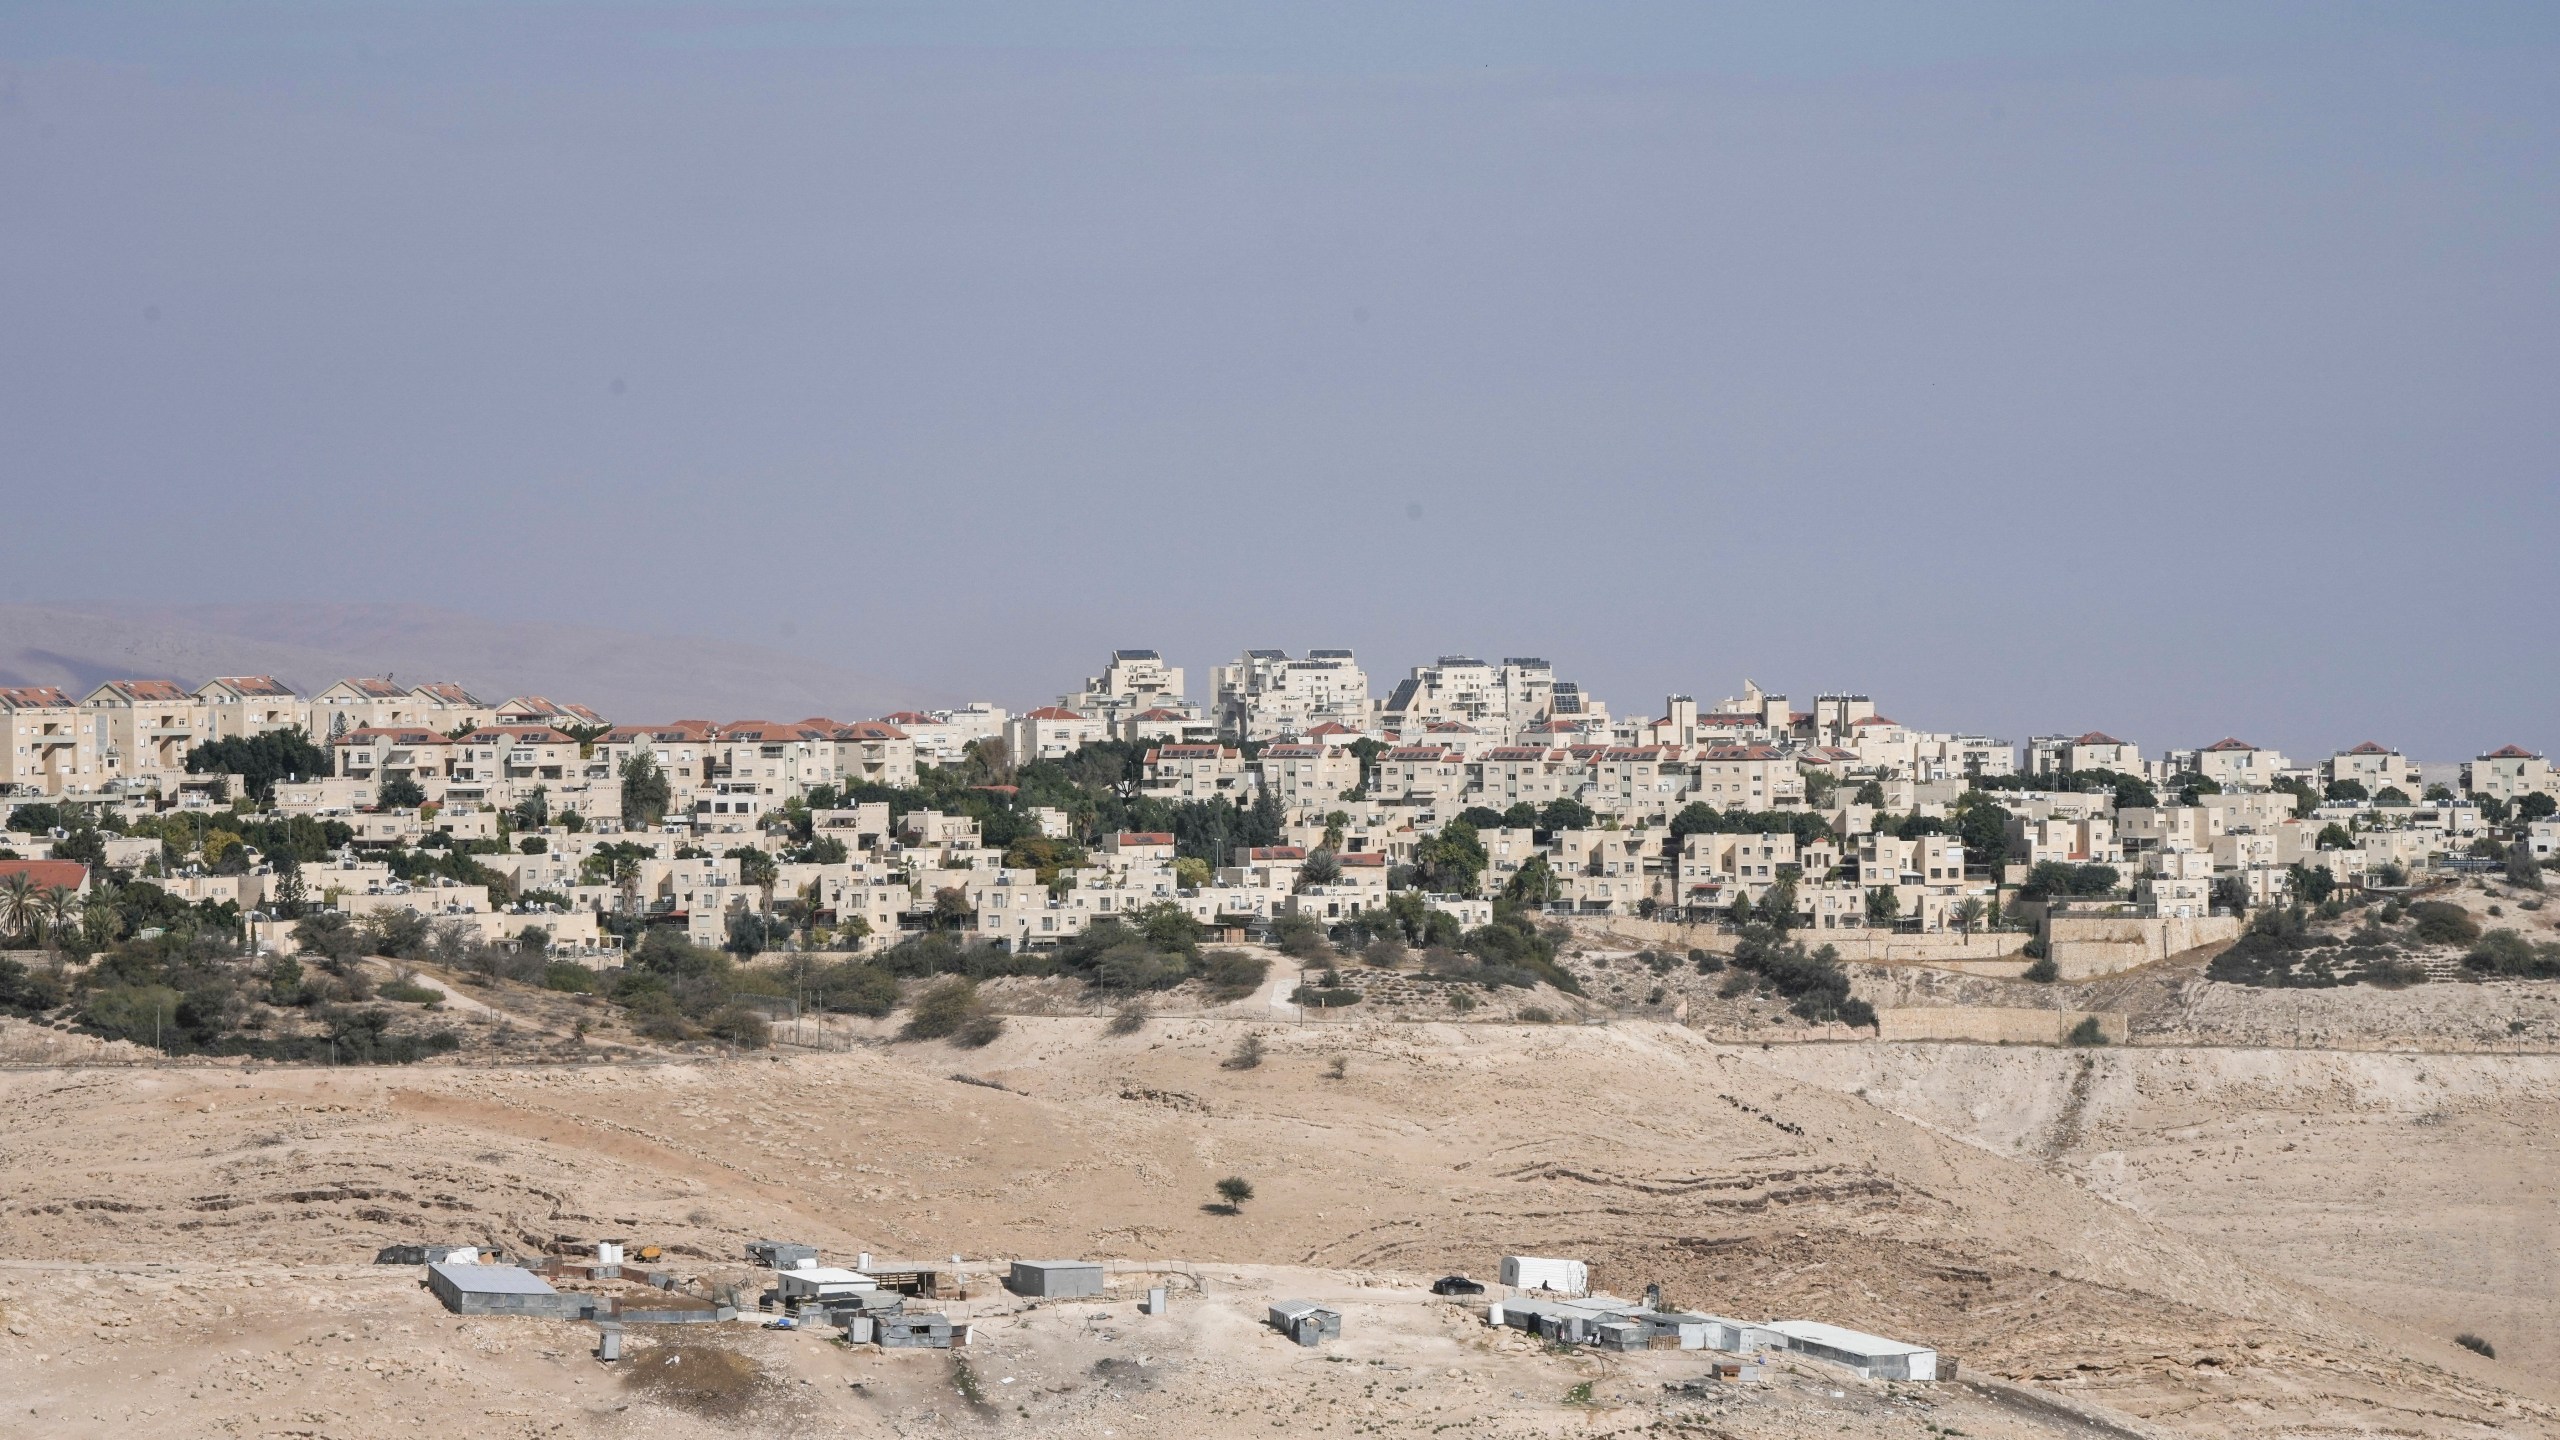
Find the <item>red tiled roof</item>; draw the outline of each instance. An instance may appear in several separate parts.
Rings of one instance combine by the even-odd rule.
[[[2396,753],[2376,742],[2368,740],[2360,743],[2346,753],[2354,755],[2384,755]]]
[[[1320,758],[1325,752],[1323,747],[1315,745],[1289,744],[1273,744],[1265,747],[1261,752],[1261,758],[1267,759],[1276,758],[1291,759]]]
[[[1356,734],[1352,728],[1333,721],[1324,721],[1305,732],[1310,735]]]
[[[1383,867],[1387,864],[1386,856],[1380,852],[1349,852],[1337,855],[1338,860],[1344,867]]]
[[[1156,707],[1141,713],[1134,718],[1140,721],[1185,721],[1190,718],[1179,711],[1163,707]]]
[[[1083,720],[1087,718],[1075,711],[1057,706],[1045,706],[1026,713],[1025,719],[1052,720]]]
[[[494,743],[505,741],[551,744],[572,743],[558,731],[539,725],[491,725],[476,728],[462,737],[464,743]]]
[[[1119,832],[1114,836],[1115,843],[1120,847],[1141,846],[1169,846],[1175,844],[1175,837],[1170,832]]]
[[[1708,748],[1700,758],[1711,760],[1775,760],[1783,758],[1782,753],[1774,747],[1763,745],[1746,746],[1721,746]]]
[[[0,860],[0,877],[23,875],[40,890],[59,886],[79,890],[86,882],[89,868],[81,862],[64,860]]]
[[[930,715],[921,712],[900,711],[881,717],[883,722],[900,726],[909,726],[935,723]]]
[[[2206,753],[2242,751],[2252,751],[2258,748],[2248,743],[2232,737],[2227,737],[2204,747]]]
[[[425,727],[385,727],[365,726],[350,730],[332,742],[338,745],[360,745],[378,742],[403,745],[450,744],[455,743],[444,734]]]
[[[2526,750],[2516,744],[2508,744],[2498,750],[2482,755],[2480,759],[2537,759],[2541,758],[2537,753]]]
[[[2120,746],[2125,743],[2104,732],[2092,730],[2075,738],[2072,743],[2076,745],[2115,745]]]
[[[1505,762],[1532,762],[1545,760],[1551,753],[1547,748],[1535,746],[1506,746],[1493,748],[1484,752],[1483,758],[1488,761]]]
[[[447,706],[466,708],[485,708],[485,704],[457,682],[432,682],[415,687],[413,693]]]
[[[1303,847],[1293,846],[1274,846],[1272,847],[1252,847],[1247,851],[1249,860],[1303,860],[1308,853]]]
[[[1881,715],[1870,715],[1851,722],[1853,728],[1871,726],[1894,726],[1899,723]]]
[[[272,697],[293,695],[292,689],[270,675],[239,677],[219,677],[207,683],[226,686],[239,694]]]
[[[42,686],[0,688],[0,703],[16,708],[69,708],[72,703],[67,695],[57,687]]]
[[[862,741],[891,741],[909,739],[906,733],[895,725],[880,721],[865,721],[842,727],[835,738]]]
[[[338,684],[355,690],[361,694],[379,699],[403,698],[409,693],[386,679],[375,677],[352,677],[343,680]]]
[[[182,688],[173,682],[165,680],[132,679],[108,682],[99,688],[112,691],[129,699],[158,703],[177,702],[190,698]]]

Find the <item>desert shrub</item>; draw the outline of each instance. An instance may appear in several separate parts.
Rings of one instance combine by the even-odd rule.
[[[44,970],[31,970],[20,962],[0,957],[0,1014],[32,1018],[53,1010],[64,1002],[64,988],[56,977]]]
[[[1292,995],[1292,1003],[1312,1008],[1338,1008],[1360,1003],[1363,997],[1360,991],[1347,987],[1333,987],[1320,984],[1297,986]]]
[[[376,992],[378,998],[394,1002],[427,1005],[440,1004],[444,997],[440,991],[404,978],[379,986]]]
[[[764,1048],[770,1044],[770,1024],[764,1013],[747,1005],[731,1004],[710,1015],[704,1027],[707,1033],[713,1037],[741,1048]]]
[[[2412,934],[2419,942],[2441,945],[2467,945],[2481,938],[2481,929],[2462,907],[2439,901],[2424,901],[2411,906],[2409,912],[2413,922]]]
[[[2257,913],[2242,936],[2208,965],[2206,975],[2211,980],[2264,987],[2322,988],[2353,983],[2353,965],[2343,969],[2340,962],[2348,958],[2338,944],[2309,930],[2310,914],[2297,906],[2287,909],[2264,909]]]
[[[1692,949],[1689,953],[1689,958],[1698,973],[1705,974],[1717,973],[1725,968],[1725,963],[1722,958],[1702,949]]]
[[[1524,1023],[1541,1024],[1553,1023],[1556,1017],[1553,1013],[1544,1007],[1534,1005],[1521,1008],[1516,1017]]]
[[[1260,1033],[1248,1033],[1239,1042],[1237,1046],[1227,1059],[1221,1062],[1223,1068],[1231,1070],[1247,1070],[1258,1068],[1265,1057],[1265,1043]]]
[[[897,976],[881,966],[859,960],[846,960],[826,967],[813,975],[809,999],[824,1010],[876,1018],[884,1017],[893,1011],[901,993]]]
[[[394,908],[372,912],[357,926],[361,943],[369,953],[398,958],[414,958],[426,952],[432,936],[432,928],[426,916],[405,908]]]
[[[1168,988],[1189,978],[1191,968],[1181,954],[1134,942],[1115,947],[1100,957],[1091,972],[1091,983],[1101,989],[1125,992]]]
[[[983,1048],[1002,1036],[1005,1026],[1004,1018],[982,1007],[965,1019],[951,1038],[952,1043],[963,1048]]]
[[[2537,979],[2560,976],[2560,943],[2530,941],[2512,929],[2491,929],[2480,937],[2465,956],[2464,964],[2469,969],[2486,974]]]
[[[1756,924],[1744,927],[1731,961],[1735,971],[1750,973],[1789,1000],[1789,1011],[1804,1020],[1845,1020],[1853,1024],[1872,1024],[1872,1010],[1851,997],[1849,977],[1840,966],[1836,949],[1828,944],[1808,953],[1800,942],[1790,940],[1771,926]]]
[[[1310,915],[1293,912],[1279,917],[1273,924],[1275,946],[1284,954],[1300,959],[1318,959],[1329,951],[1323,926]]]
[[[1105,1027],[1105,1034],[1113,1036],[1123,1036],[1136,1033],[1143,1028],[1149,1018],[1148,1013],[1142,1006],[1132,1005],[1119,1011]]]
[[[918,996],[900,1033],[902,1040],[946,1039],[956,1036],[974,1019],[986,1012],[975,982],[954,976],[937,983]]]
[[[573,961],[551,961],[544,966],[542,980],[543,987],[556,992],[587,994],[595,993],[599,984],[599,973],[589,966]]]
[[[1737,998],[1754,989],[1758,982],[1752,974],[1737,969],[1731,972],[1718,988],[1718,996],[1728,999]]]
[[[1480,1002],[1472,991],[1464,989],[1454,988],[1448,993],[1447,1003],[1452,1010],[1462,1015],[1477,1009]]]
[[[2023,978],[2039,983],[2053,983],[2059,979],[2058,966],[2050,956],[2038,955],[2023,973]]]
[[[2491,1342],[2472,1332],[2463,1332],[2455,1337],[2455,1343],[2485,1358],[2496,1359],[2496,1351]]]
[[[1200,957],[1199,972],[1204,987],[1212,998],[1220,1000],[1238,999],[1250,994],[1264,982],[1269,972],[1270,962],[1267,958],[1240,951],[1222,949],[1209,951]]]
[[[2105,1046],[2109,1043],[2096,1017],[2090,1016],[2082,1019],[2065,1037],[2068,1045],[2079,1047]]]
[[[342,912],[326,911],[308,916],[296,924],[293,934],[294,943],[302,953],[312,954],[343,962],[357,959],[363,952],[363,942],[350,918]]]
[[[2395,990],[2425,983],[2429,977],[2424,967],[2414,963],[2386,959],[2367,963],[2359,976],[2363,982],[2382,989]]]

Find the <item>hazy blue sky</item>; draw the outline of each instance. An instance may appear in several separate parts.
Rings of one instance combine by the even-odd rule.
[[[2510,740],[2560,746],[2554,543],[2560,536],[2560,5],[1099,4],[663,5],[5,4],[0,27],[0,600],[415,600],[505,615],[748,636],[789,620],[788,647],[943,692],[1035,701],[1071,685],[1114,645],[1156,645],[1196,671],[1244,646],[1354,645],[1381,682],[1439,651],[1543,654],[1625,712],[1679,690],[1866,688],[1904,721],[2027,732],[2102,727],[2158,747],[2242,736],[2307,749],[2375,737],[2442,759]]]

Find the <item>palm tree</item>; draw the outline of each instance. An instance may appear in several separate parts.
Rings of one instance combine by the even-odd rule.
[[[1985,904],[1979,897],[1967,897],[1954,908],[1951,916],[1960,932],[1969,938],[1971,929],[1982,921],[1986,912]]]
[[[731,852],[731,856],[740,862],[740,879],[742,883],[756,886],[761,893],[764,913],[771,914],[773,907],[773,893],[779,878],[778,866],[770,853],[756,847],[738,847]]]
[[[629,915],[637,908],[637,892],[641,869],[638,853],[631,849],[619,849],[611,856],[609,867],[612,880],[620,888],[623,914]]]
[[[0,931],[23,939],[32,931],[41,913],[37,887],[27,873],[20,871],[0,879]]]
[[[44,889],[40,901],[40,907],[48,928],[50,941],[59,949],[62,937],[80,918],[84,908],[78,893],[68,886],[55,885]]]

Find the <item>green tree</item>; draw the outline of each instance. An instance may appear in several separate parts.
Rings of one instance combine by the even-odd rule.
[[[1318,849],[1311,853],[1302,864],[1295,887],[1300,890],[1313,886],[1334,884],[1341,879],[1342,869],[1339,859],[1331,850]]]
[[[1879,780],[1870,779],[1861,783],[1853,793],[1852,803],[1873,808],[1882,808],[1886,802],[1883,786]]]
[[[263,806],[270,802],[277,782],[332,775],[332,757],[299,727],[251,736],[239,736],[198,744],[188,754],[184,765],[190,774],[236,774],[242,777],[250,797]]]
[[[550,814],[547,787],[537,784],[531,793],[518,802],[513,811],[513,820],[518,827],[526,829],[541,829],[549,824]]]
[[[41,919],[42,912],[39,888],[25,871],[19,871],[0,878],[0,931],[22,941],[28,939]]]
[[[1960,933],[1969,937],[1972,930],[1984,921],[1987,908],[1984,901],[1978,897],[1965,897],[1948,914]]]
[[[663,822],[671,799],[671,785],[652,753],[644,748],[624,758],[620,766],[620,780],[623,823],[632,828],[654,828]]]
[[[411,775],[404,773],[391,777],[382,784],[378,793],[377,810],[387,811],[418,808],[426,802],[425,792]]]
[[[1226,1210],[1231,1213],[1239,1213],[1243,1204],[1255,1198],[1255,1189],[1249,1181],[1239,1176],[1231,1176],[1219,1180],[1214,1187]]]
[[[1546,856],[1537,854],[1522,864],[1504,886],[1504,897],[1515,902],[1533,906],[1543,906],[1553,903],[1561,897],[1561,886]]]
[[[779,867],[773,855],[759,847],[741,846],[729,850],[724,857],[739,862],[740,883],[757,887],[762,899],[762,908],[768,912],[772,909],[773,893],[779,879]]]
[[[2541,867],[2528,840],[2519,839],[2512,844],[2508,851],[2506,877],[2511,884],[2538,891],[2543,888]]]
[[[2360,802],[2371,798],[2368,789],[2361,782],[2351,779],[2343,779],[2328,783],[2323,793],[2326,800],[2333,802]]]
[[[1436,834],[1415,846],[1415,861],[1425,888],[1437,892],[1472,896],[1477,893],[1479,879],[1488,861],[1476,827],[1462,820],[1452,820]]]
[[[1897,889],[1888,887],[1878,887],[1869,889],[1865,898],[1865,917],[1872,924],[1892,924],[1900,915],[1900,902]]]
[[[2323,850],[2341,850],[2354,848],[2355,844],[2352,834],[2343,826],[2334,821],[2323,826],[2317,837],[2316,847]]]

